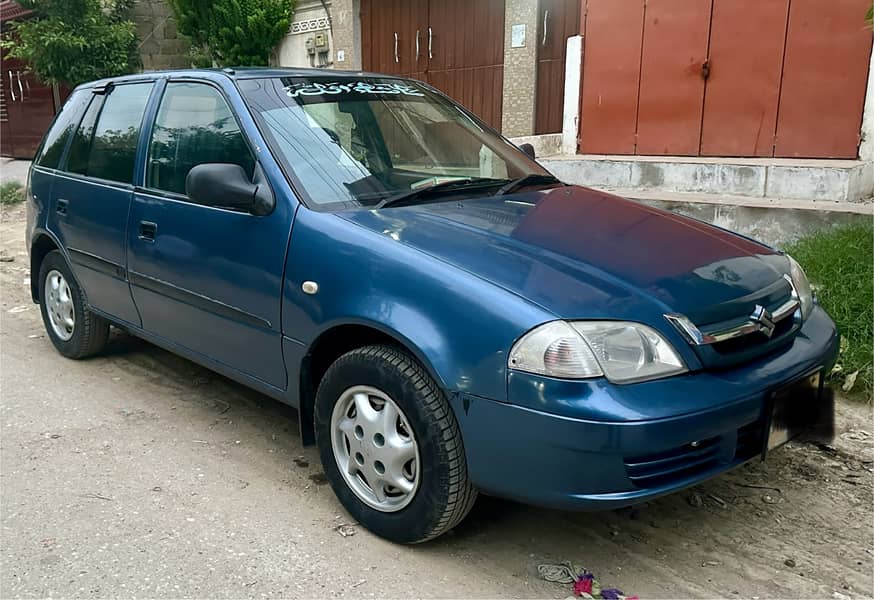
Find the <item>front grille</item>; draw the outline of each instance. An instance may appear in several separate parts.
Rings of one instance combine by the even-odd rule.
[[[706,471],[719,463],[719,437],[713,437],[699,442],[697,446],[687,444],[661,453],[624,459],[627,474],[630,480],[638,487],[652,487],[668,483]]]
[[[757,349],[765,344],[776,346],[780,345],[780,343],[795,328],[795,320],[791,317],[787,317],[779,321],[775,324],[775,328],[770,338],[764,334],[759,332],[713,344],[710,347],[718,353],[724,355],[730,355]]]
[[[735,367],[782,349],[791,343],[801,326],[797,297],[790,279],[785,277],[757,294],[721,306],[714,306],[698,312],[697,321],[678,313],[665,314],[666,318],[686,339],[696,352],[705,368],[722,369]],[[773,328],[768,336],[764,333],[769,322]]]

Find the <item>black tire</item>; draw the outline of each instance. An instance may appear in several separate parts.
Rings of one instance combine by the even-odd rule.
[[[45,256],[40,267],[38,286],[41,314],[47,334],[56,348],[63,356],[74,359],[86,358],[102,351],[105,346],[109,336],[110,325],[107,320],[93,313],[88,309],[85,296],[62,254],[55,249]],[[45,285],[48,274],[53,270],[61,273],[69,287],[74,313],[74,323],[72,335],[67,341],[59,337],[52,326],[45,297]]]
[[[460,431],[453,412],[440,389],[418,362],[401,350],[390,346],[376,345],[356,349],[342,356],[328,369],[318,389],[314,414],[316,439],[325,474],[338,498],[353,518],[375,534],[394,542],[408,544],[428,541],[455,527],[470,511],[478,494],[468,479],[466,459]],[[420,480],[418,489],[409,504],[397,512],[382,512],[369,506],[354,493],[341,474],[332,450],[331,417],[335,405],[345,390],[358,385],[372,386],[390,396],[405,415],[418,445],[420,465]]]

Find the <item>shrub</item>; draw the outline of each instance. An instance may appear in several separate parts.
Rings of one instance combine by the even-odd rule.
[[[179,31],[191,39],[196,50],[191,54],[195,63],[203,63],[204,55],[220,66],[266,66],[270,56],[276,46],[288,32],[294,7],[294,0],[214,0],[208,3],[201,0],[168,0],[174,14]]]
[[[833,318],[842,334],[841,353],[836,371],[833,376],[837,381],[870,398],[874,383],[872,364],[874,352],[874,226],[870,222],[816,233],[791,245],[787,250],[804,268],[814,287],[820,303]]]
[[[16,181],[8,181],[0,184],[0,205],[6,206],[16,204],[22,202],[24,199],[24,189],[22,184]]]
[[[37,78],[47,84],[65,83],[74,86],[87,81],[133,72],[139,67],[139,59],[135,24],[126,18],[133,0],[20,0],[23,5],[36,11],[36,18],[12,22],[2,44],[12,56],[27,62]]]

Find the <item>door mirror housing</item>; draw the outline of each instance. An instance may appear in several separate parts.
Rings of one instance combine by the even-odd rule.
[[[535,149],[531,143],[523,143],[517,147],[532,160],[536,160]]]
[[[275,205],[274,197],[260,165],[256,165],[254,181],[250,181],[241,165],[229,163],[203,163],[192,168],[186,178],[186,193],[192,201],[209,206],[241,210],[257,216],[263,216],[271,213]]]

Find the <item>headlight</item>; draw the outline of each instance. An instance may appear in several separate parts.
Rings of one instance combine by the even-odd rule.
[[[793,287],[793,294],[799,302],[801,307],[802,319],[806,320],[813,309],[814,303],[814,296],[808,279],[801,266],[791,256],[786,255],[789,261],[790,267],[790,276]]]
[[[554,321],[538,327],[526,334],[512,347],[507,364],[512,369],[555,377],[577,379],[605,376],[613,383],[628,383],[658,378],[686,371],[684,363],[669,343],[650,327],[637,323],[614,321],[578,321],[572,322]]]

